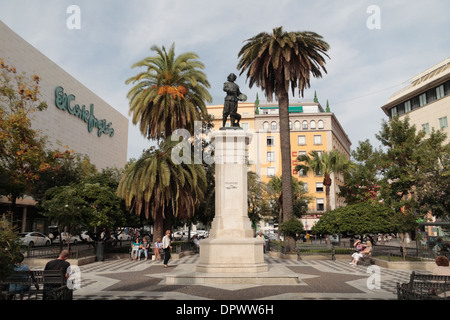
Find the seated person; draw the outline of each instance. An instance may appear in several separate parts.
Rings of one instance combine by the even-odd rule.
[[[150,244],[149,245],[147,237],[144,237],[143,241],[139,248],[138,255],[138,261],[139,259],[140,261],[142,252],[144,252],[145,258],[146,261],[148,258],[148,251]]]
[[[161,260],[160,250],[162,249],[162,245],[161,238],[157,238],[155,243],[154,244],[155,259],[153,260]]]
[[[192,240],[194,244],[196,247],[196,251],[199,252],[199,241],[197,235],[194,235],[192,238]]]
[[[132,243],[131,254],[131,258],[132,260],[136,260],[137,258],[138,252],[141,245],[139,238],[140,237],[136,237],[134,242]]]
[[[360,252],[356,252],[352,254],[352,258],[353,258],[352,262],[350,264],[356,266],[359,260],[365,256],[371,256],[372,246],[370,241],[367,241],[367,244],[366,244],[364,249]]]
[[[30,290],[30,286],[25,284],[10,284],[9,289],[9,293],[12,294],[19,294],[19,299],[23,301],[24,293]],[[24,259],[24,255],[20,254],[16,263],[14,267],[14,271],[30,271],[29,267],[25,264],[23,264]],[[20,277],[20,279],[25,281],[29,278],[25,276],[19,276],[17,277],[12,276],[8,279],[15,280],[13,279],[17,279]]]

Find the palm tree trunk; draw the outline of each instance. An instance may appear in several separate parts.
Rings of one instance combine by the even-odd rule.
[[[326,208],[325,206],[326,212],[331,211],[330,194],[330,188],[332,181],[330,175],[326,174],[323,181],[323,185],[325,186],[326,204]]]
[[[330,186],[326,185],[325,187],[326,203],[326,208],[325,208],[327,212],[330,211],[331,211],[330,194]]]
[[[282,201],[283,217],[283,221],[285,222],[289,220],[293,217],[293,201],[292,184],[291,161],[290,133],[289,128],[289,100],[288,93],[281,87],[278,93],[279,108],[280,128],[281,165],[282,167],[282,193],[283,197]],[[295,251],[295,238],[285,235],[285,245],[287,251]]]
[[[161,214],[159,213],[158,212],[154,218],[154,230],[153,239],[158,239],[158,238],[162,239],[164,235],[164,220]]]

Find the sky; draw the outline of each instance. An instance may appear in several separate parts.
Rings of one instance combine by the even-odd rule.
[[[330,46],[326,63],[327,72],[320,79],[313,79],[303,98],[312,99],[316,91],[320,103],[325,106],[327,101],[352,142],[352,150],[367,138],[377,148],[379,143],[375,136],[380,131],[382,120],[388,118],[381,109],[393,93],[408,84],[409,80],[417,74],[450,57],[450,17],[450,0],[318,0],[314,1],[296,0],[94,0],[0,0],[0,19],[15,32],[129,119],[129,103],[126,96],[132,85],[126,85],[124,81],[143,70],[130,68],[134,63],[155,53],[149,49],[154,45],[169,48],[174,42],[176,55],[187,51],[196,53],[205,67],[205,72],[211,85],[209,91],[214,101],[210,104],[222,104],[225,96],[222,87],[228,74],[232,72],[238,75],[237,83],[250,102],[254,101],[258,92],[260,102],[266,99],[259,87],[249,88],[245,73],[239,75],[237,68],[239,51],[248,39],[262,32],[271,33],[274,28],[282,26],[285,31],[312,31],[321,35]],[[129,121],[128,158],[139,158],[143,151],[154,143],[143,138],[138,128]],[[296,91],[291,100],[302,99]],[[79,8],[78,12],[71,10],[72,4]]]

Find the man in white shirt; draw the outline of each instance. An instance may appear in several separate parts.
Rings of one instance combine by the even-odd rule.
[[[164,261],[163,263],[165,268],[169,267],[167,265],[167,264],[171,256],[170,252],[172,247],[171,245],[170,230],[167,230],[165,236],[164,236],[162,241],[162,245],[164,252]]]

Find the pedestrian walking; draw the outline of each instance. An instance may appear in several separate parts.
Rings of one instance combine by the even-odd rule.
[[[164,261],[163,263],[165,268],[169,267],[167,266],[168,262],[171,257],[171,253],[170,252],[172,248],[171,244],[170,231],[171,230],[167,230],[164,237],[163,236],[162,245],[164,252]]]

